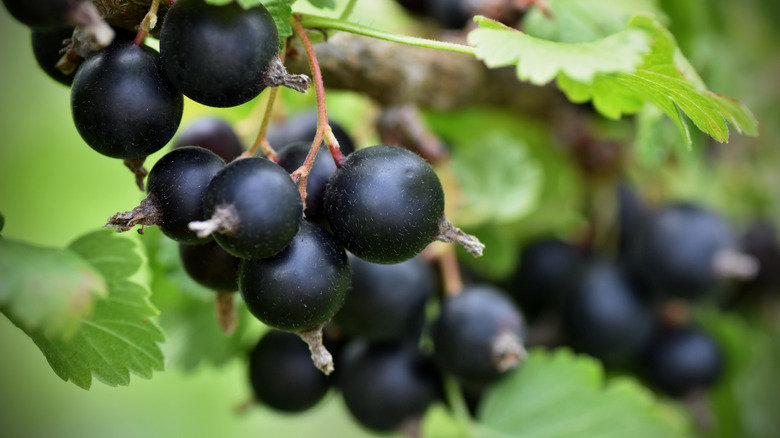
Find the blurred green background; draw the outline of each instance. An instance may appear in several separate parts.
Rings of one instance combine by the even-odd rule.
[[[112,388],[96,382],[88,392],[57,378],[34,343],[5,318],[0,318],[0,344],[4,352],[0,365],[0,434],[11,437],[210,437],[214,436],[357,437],[369,435],[351,421],[340,399],[332,396],[311,412],[294,416],[279,415],[258,407],[238,415],[233,409],[249,397],[243,361],[235,360],[220,368],[203,366],[188,374],[172,366],[148,380],[134,377],[129,387]],[[46,246],[64,246],[78,236],[101,226],[111,214],[132,208],[142,197],[122,163],[96,154],[82,142],[71,122],[68,89],[48,78],[37,66],[30,49],[29,30],[12,20],[4,10],[0,12],[0,211],[5,217],[4,236]],[[723,161],[706,164],[708,151],[699,144],[688,156],[680,152],[673,173],[658,175],[650,162],[640,162],[635,176],[638,181],[664,182],[665,195],[693,197],[722,208],[731,219],[743,222],[758,215],[780,219],[780,173],[775,170],[780,162],[777,144],[780,115],[780,50],[776,24],[780,16],[773,0],[736,2],[695,0],[685,1],[668,0],[661,3],[672,18],[670,25],[681,46],[712,89],[745,101],[761,121],[761,137],[755,140],[735,135],[733,143],[717,150]],[[355,20],[384,29],[405,26],[409,21],[390,0],[359,0]],[[362,99],[348,94],[332,93],[328,101],[330,113],[350,128],[359,129],[371,117],[362,111]],[[238,122],[251,116],[251,104],[234,110],[205,109],[187,101],[184,122],[206,112]],[[294,105],[310,105],[312,96],[292,99]],[[440,436],[448,436],[445,426],[430,429]],[[431,115],[431,122],[440,121],[447,115]],[[163,152],[150,157],[148,168]]]

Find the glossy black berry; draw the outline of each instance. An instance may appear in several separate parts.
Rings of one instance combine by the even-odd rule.
[[[321,221],[325,219],[324,206],[324,197],[326,186],[330,178],[337,169],[334,161],[327,149],[320,149],[308,176],[306,191],[307,192],[305,214],[307,219],[314,221]],[[299,142],[297,143],[289,144],[277,152],[278,164],[291,173],[300,167],[304,162],[311,146],[311,142]]]
[[[232,161],[244,152],[244,148],[238,136],[231,125],[221,118],[210,116],[205,116],[194,120],[180,130],[173,143],[173,148],[178,148],[186,146],[198,146],[212,151],[227,163]]]
[[[675,203],[661,208],[646,221],[629,250],[628,256],[631,269],[659,295],[693,299],[700,298],[714,292],[719,281],[715,266],[716,257],[720,251],[734,249],[735,239],[728,225],[720,216],[699,206],[688,203]]]
[[[259,2],[246,10],[237,2],[220,5],[209,4],[204,0],[178,0],[167,13],[160,35],[160,47],[165,71],[176,86],[184,95],[201,104],[217,107],[227,107],[242,104],[256,97],[265,87],[266,72],[272,60],[279,53],[279,39],[276,26],[269,11]]]
[[[374,340],[398,340],[417,334],[421,328],[424,321],[424,309],[426,300],[434,293],[436,286],[435,277],[430,267],[418,257],[396,264],[377,264],[365,261],[349,254],[352,273],[350,291],[344,304],[333,320],[346,335]]]
[[[694,391],[708,388],[716,382],[723,371],[724,359],[721,349],[711,336],[693,327],[670,329],[658,335],[647,352],[644,362],[647,379],[660,390],[672,396],[681,397]]]
[[[277,149],[293,143],[302,142],[308,142],[310,146],[315,137],[318,121],[318,115],[316,110],[309,110],[288,118],[281,123],[273,125],[269,128],[266,138],[271,145]],[[345,155],[349,154],[355,150],[353,141],[340,124],[329,117],[328,121],[333,133],[339,144],[341,152]]]
[[[98,152],[106,156],[123,159],[137,159],[145,157],[160,149],[173,137],[181,121],[184,99],[162,71],[159,54],[147,46],[137,46],[127,41],[118,41],[86,60],[78,69],[73,82],[71,96],[72,115],[76,128],[86,143]]]
[[[276,255],[269,258],[242,261],[239,272],[239,288],[249,311],[261,321],[270,326],[281,330],[297,332],[315,328],[329,320],[341,308],[349,288],[350,269],[346,253],[333,236],[318,225],[303,220],[297,234],[286,248]]]
[[[523,316],[510,299],[500,290],[488,285],[472,285],[464,288],[458,295],[445,299],[441,306],[440,314],[432,326],[431,334],[437,361],[443,369],[466,383],[481,385],[496,381],[517,365],[524,355],[522,341],[525,329]]]
[[[204,243],[211,238],[200,238],[188,226],[190,222],[204,220],[203,201],[209,182],[225,165],[223,160],[210,151],[197,147],[186,147],[169,152],[157,161],[149,173],[147,192],[160,211],[158,226],[165,235],[178,242],[192,244]]]
[[[234,230],[214,233],[215,240],[230,253],[240,258],[266,258],[278,253],[289,243],[298,230],[302,215],[302,202],[297,188],[287,172],[275,163],[263,158],[247,158],[232,162],[223,168],[209,183],[203,202],[205,218],[212,217],[217,209],[227,209],[236,225]]]
[[[3,0],[3,4],[11,15],[17,20],[30,27],[37,28],[43,28],[60,27],[67,24],[67,14],[71,7],[79,1],[76,0]]]
[[[631,241],[639,234],[642,225],[652,213],[651,208],[641,197],[639,193],[628,183],[624,181],[617,186],[617,202],[618,210],[617,219],[619,246],[621,254],[625,254],[628,249],[631,245]]]
[[[331,178],[327,186],[325,197],[326,217],[335,235],[350,252],[367,261],[389,264],[405,261],[420,253],[437,235],[444,211],[444,196],[441,184],[433,168],[413,152],[396,146],[378,145],[353,152]]]
[[[40,68],[50,77],[63,85],[69,86],[73,83],[74,74],[64,74],[55,67],[62,56],[61,50],[64,48],[64,41],[71,38],[74,28],[72,27],[61,27],[57,28],[32,30],[31,35],[31,40],[33,52],[36,60]]]
[[[229,254],[214,241],[198,245],[179,244],[179,254],[182,265],[189,277],[202,286],[220,292],[232,292],[238,290],[238,271],[240,259]]]
[[[342,362],[343,369],[340,375],[339,384],[346,406],[355,419],[363,426],[374,431],[398,431],[406,423],[418,420],[424,415],[429,405],[439,398],[438,374],[429,359],[421,355],[413,344],[383,343],[376,344],[352,343],[347,347]]]
[[[634,361],[651,336],[653,327],[653,309],[640,298],[618,265],[611,260],[597,259],[583,263],[570,280],[570,286],[563,304],[562,313],[564,328],[568,341],[576,350],[596,357],[610,365],[628,365]]]
[[[427,15],[442,27],[446,29],[462,29],[467,24],[474,14],[469,12],[467,0],[428,0]]]
[[[756,276],[745,283],[744,288],[758,290],[772,290],[777,291],[780,287],[780,269],[776,268],[780,266],[780,241],[777,228],[772,223],[765,220],[758,220],[751,224],[740,239],[740,247],[743,252],[756,260],[759,266]]]
[[[326,394],[330,387],[328,378],[313,365],[308,346],[295,334],[273,330],[266,333],[251,352],[249,360],[249,380],[257,401],[273,409],[284,412],[302,412],[316,405]]]
[[[512,295],[526,314],[536,315],[545,310],[558,306],[562,300],[566,283],[581,258],[581,251],[574,246],[557,238],[550,237],[535,239],[523,247],[520,256],[520,265],[514,277],[511,287],[507,289]]]

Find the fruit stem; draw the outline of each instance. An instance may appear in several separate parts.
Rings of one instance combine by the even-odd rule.
[[[440,241],[460,244],[465,249],[475,257],[479,257],[482,256],[485,245],[481,243],[477,237],[466,233],[456,227],[444,216],[443,216],[438,225],[438,232],[434,239]]]
[[[301,93],[306,93],[310,85],[311,79],[307,76],[302,74],[296,75],[292,75],[288,73],[279,56],[275,56],[271,61],[266,71],[266,77],[265,82],[267,87],[274,87],[283,86],[292,89]]]
[[[325,98],[325,90],[319,65],[313,46],[297,16],[295,15],[292,24],[305,49],[312,74],[317,102],[317,109],[318,119],[316,133],[304,163],[292,173],[293,180],[299,183],[299,191],[305,207],[307,179],[321,144],[324,139],[337,167],[343,165],[344,157],[340,150],[338,142],[333,134],[328,122]]]
[[[156,26],[157,22],[157,13],[159,6],[160,0],[153,0],[149,9],[147,13],[139,26],[138,32],[133,42],[137,46],[142,46],[146,37],[152,29]]]
[[[296,14],[296,18],[292,20],[294,22],[299,21],[301,26],[306,28],[327,29],[339,30],[356,34],[393,42],[414,46],[460,53],[475,56],[476,52],[475,48],[470,46],[459,44],[395,34],[381,31],[368,27],[334,18],[330,18],[307,14]]]
[[[438,256],[439,264],[441,268],[443,281],[446,295],[450,297],[458,295],[461,291],[463,287],[463,283],[456,257],[454,249],[451,245],[444,245]]]
[[[67,14],[67,19],[72,23],[83,30],[82,34],[89,43],[91,50],[96,50],[107,46],[113,41],[115,34],[114,30],[108,24],[101,15],[96,6],[90,1],[80,1],[72,6]]]
[[[351,15],[353,11],[356,4],[357,0],[349,0],[349,1],[342,12],[339,17],[340,20],[347,20]]]
[[[309,346],[312,360],[315,366],[326,375],[331,374],[334,370],[334,365],[332,356],[323,343],[323,337],[322,330],[325,324],[321,324],[313,329],[302,331],[297,333],[300,338]]]
[[[217,232],[230,235],[234,234],[237,230],[239,226],[239,222],[238,215],[235,209],[232,205],[218,205],[215,210],[211,218],[205,221],[193,221],[188,224],[188,228],[196,233],[199,238],[205,238]]]
[[[443,379],[443,385],[446,399],[452,410],[453,414],[461,432],[460,436],[469,437],[473,436],[471,423],[473,422],[459,384],[456,379],[446,374]]]
[[[216,294],[215,305],[215,309],[218,323],[226,336],[230,336],[235,332],[237,325],[237,316],[234,298],[235,292],[217,292]]]
[[[135,177],[136,183],[141,191],[145,191],[144,178],[148,175],[148,171],[143,167],[146,157],[138,159],[127,159],[123,161],[126,167],[132,172]]]
[[[159,208],[154,196],[150,194],[140,202],[138,206],[128,212],[117,213],[110,217],[104,227],[115,227],[118,232],[123,232],[128,231],[137,225],[146,226],[155,226],[161,224],[161,217]]]
[[[270,123],[273,108],[279,88],[274,86],[270,91],[270,93],[261,125],[254,143],[242,156],[245,157],[251,157],[255,155],[259,147],[262,147],[263,151],[269,159],[277,163],[278,163],[278,156],[266,138],[267,130]],[[279,59],[282,64],[285,59],[287,43],[286,39],[280,52]]]

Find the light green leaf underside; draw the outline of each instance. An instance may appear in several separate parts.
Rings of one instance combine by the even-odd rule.
[[[625,437],[640,438],[674,438],[687,436],[687,422],[679,414],[656,402],[649,391],[636,382],[628,378],[618,378],[606,380],[601,366],[596,360],[583,356],[576,356],[566,349],[560,349],[553,352],[535,350],[521,367],[487,392],[480,406],[479,419],[475,432],[476,437],[555,438]]]
[[[158,313],[149,301],[150,289],[133,279],[147,261],[134,237],[121,235],[109,230],[101,230],[82,236],[68,248],[78,254],[100,274],[108,287],[108,296],[96,300],[93,314],[81,319],[75,335],[67,341],[49,337],[39,330],[27,332],[39,347],[58,376],[85,389],[91,386],[93,376],[109,386],[129,385],[131,373],[150,379],[154,370],[163,370],[164,356],[158,344],[164,340],[162,332],[151,317]]]

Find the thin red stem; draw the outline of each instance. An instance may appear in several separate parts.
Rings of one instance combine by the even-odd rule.
[[[306,184],[308,176],[321,144],[324,139],[333,157],[335,163],[339,167],[344,163],[344,157],[328,123],[324,88],[321,71],[312,44],[300,22],[300,17],[296,16],[291,22],[304,47],[312,73],[317,104],[318,122],[314,140],[307,156],[302,166],[292,173],[293,179],[299,182],[299,191],[304,202],[306,197]]]
[[[458,295],[461,291],[463,287],[463,283],[460,272],[454,248],[452,245],[447,245],[440,251],[438,259],[442,274],[442,278],[445,288],[445,294],[450,297]]]
[[[137,46],[142,46],[151,29],[153,28],[152,22],[156,23],[157,15],[156,16],[159,6],[160,0],[153,0],[151,4],[150,8],[148,12],[144,17],[139,27],[139,30],[133,42]]]
[[[278,158],[276,153],[266,139],[267,129],[270,123],[273,108],[279,88],[274,86],[271,90],[262,122],[254,143],[244,155],[250,157],[255,155],[258,148],[261,148],[267,157],[271,160],[278,163]],[[280,52],[280,58],[281,62],[284,62],[286,53],[287,42],[286,40]]]

